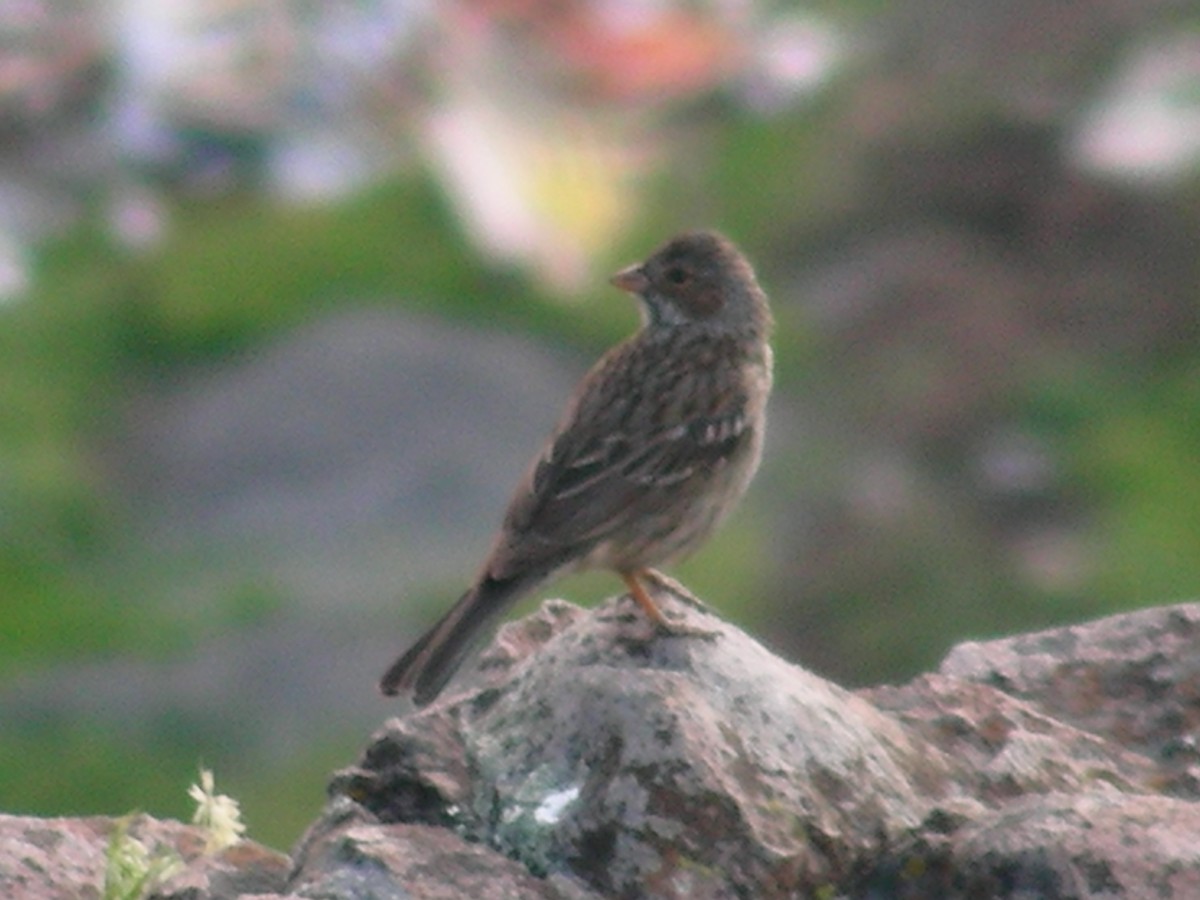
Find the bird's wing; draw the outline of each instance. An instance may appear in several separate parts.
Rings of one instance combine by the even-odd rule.
[[[520,570],[532,565],[551,569],[583,557],[591,548],[639,520],[670,507],[673,492],[691,490],[690,480],[709,477],[750,438],[750,425],[744,411],[745,401],[737,397],[728,406],[644,433],[620,427],[564,428],[532,467],[508,512],[500,550],[504,570]],[[604,418],[619,422],[623,410],[610,408]]]

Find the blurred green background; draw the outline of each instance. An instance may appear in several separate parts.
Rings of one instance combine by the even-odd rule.
[[[319,808],[329,771],[351,762],[373,728],[398,707],[375,696],[376,675],[467,583],[518,475],[589,361],[636,326],[635,310],[604,278],[681,228],[712,225],[730,233],[756,263],[776,309],[778,377],[767,458],[749,498],[726,531],[675,573],[716,607],[789,658],[848,685],[904,680],[935,665],[951,644],[1193,597],[1200,583],[1200,18],[1193,3],[1077,4],[1050,12],[1034,2],[853,4],[557,2],[351,3],[41,2],[0,12],[5,62],[0,247],[0,810],[44,814],[190,813],[185,791],[203,763],[243,805],[252,838],[287,848]],[[589,603],[619,589],[611,577],[569,578],[543,593]]]

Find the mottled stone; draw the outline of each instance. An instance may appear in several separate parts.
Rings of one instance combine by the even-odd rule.
[[[607,896],[714,897],[785,897],[833,882],[917,824],[946,779],[947,767],[938,752],[920,746],[903,726],[858,697],[768,653],[743,632],[682,604],[667,607],[712,637],[655,635],[629,603],[615,600],[587,616],[561,604],[547,604],[539,614],[504,630],[500,652],[484,658],[484,685],[388,724],[373,740],[361,764],[335,778],[334,790],[385,820],[444,824],[520,860],[535,874],[568,874]]]

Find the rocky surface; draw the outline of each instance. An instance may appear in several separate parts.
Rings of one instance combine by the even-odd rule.
[[[43,819],[0,814],[0,896],[10,900],[90,900],[104,897],[108,846],[120,820],[99,817]],[[191,900],[247,897],[284,889],[291,866],[288,857],[248,840],[216,853],[205,852],[206,834],[199,827],[139,815],[130,821],[127,836],[139,842],[148,855],[169,854],[176,860],[176,871],[155,889],[155,896]]]
[[[1078,626],[955,648],[938,671],[907,684],[850,692],[779,659],[743,633],[689,602],[674,597],[663,606],[708,636],[656,637],[627,599],[612,600],[591,613],[557,600],[504,629],[471,672],[437,704],[387,721],[356,765],[334,775],[327,807],[288,859],[249,842],[208,857],[193,827],[141,818],[134,831],[144,843],[172,847],[186,864],[152,895],[173,898],[559,898],[1013,897],[1200,897],[1200,812],[1192,737],[1199,712],[1200,603],[1146,610]],[[0,895],[16,898],[99,897],[111,820],[0,817]]]
[[[1156,760],[1166,773],[1185,781],[1178,789],[1194,795],[1200,782],[1200,753],[1196,741],[1200,720],[1200,620],[1194,603],[1175,607],[1150,609],[1112,618],[1099,623],[1051,630],[988,643],[965,642],[953,649],[940,668],[943,673],[954,678],[989,684],[1013,696],[1028,699],[1053,716]]]
[[[376,737],[361,765],[338,775],[333,793],[353,799],[383,821],[420,821],[443,825],[501,850],[537,873],[563,872],[607,896],[715,897],[769,889],[784,896],[808,886],[835,882],[919,822],[925,793],[938,793],[947,780],[945,762],[924,750],[896,721],[854,695],[784,662],[732,627],[693,611],[692,623],[713,631],[717,638],[655,638],[632,606],[609,605],[593,616],[557,603],[514,629],[505,640],[524,650],[530,629],[547,638],[534,657],[511,651],[489,660],[490,685],[387,725]]]

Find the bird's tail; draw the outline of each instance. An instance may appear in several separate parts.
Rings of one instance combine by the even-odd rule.
[[[489,626],[503,614],[510,604],[532,586],[524,578],[499,581],[486,577],[466,592],[445,615],[387,670],[380,682],[380,689],[386,696],[411,691],[414,704],[422,707],[435,699],[460,666],[463,660],[486,633]]]

